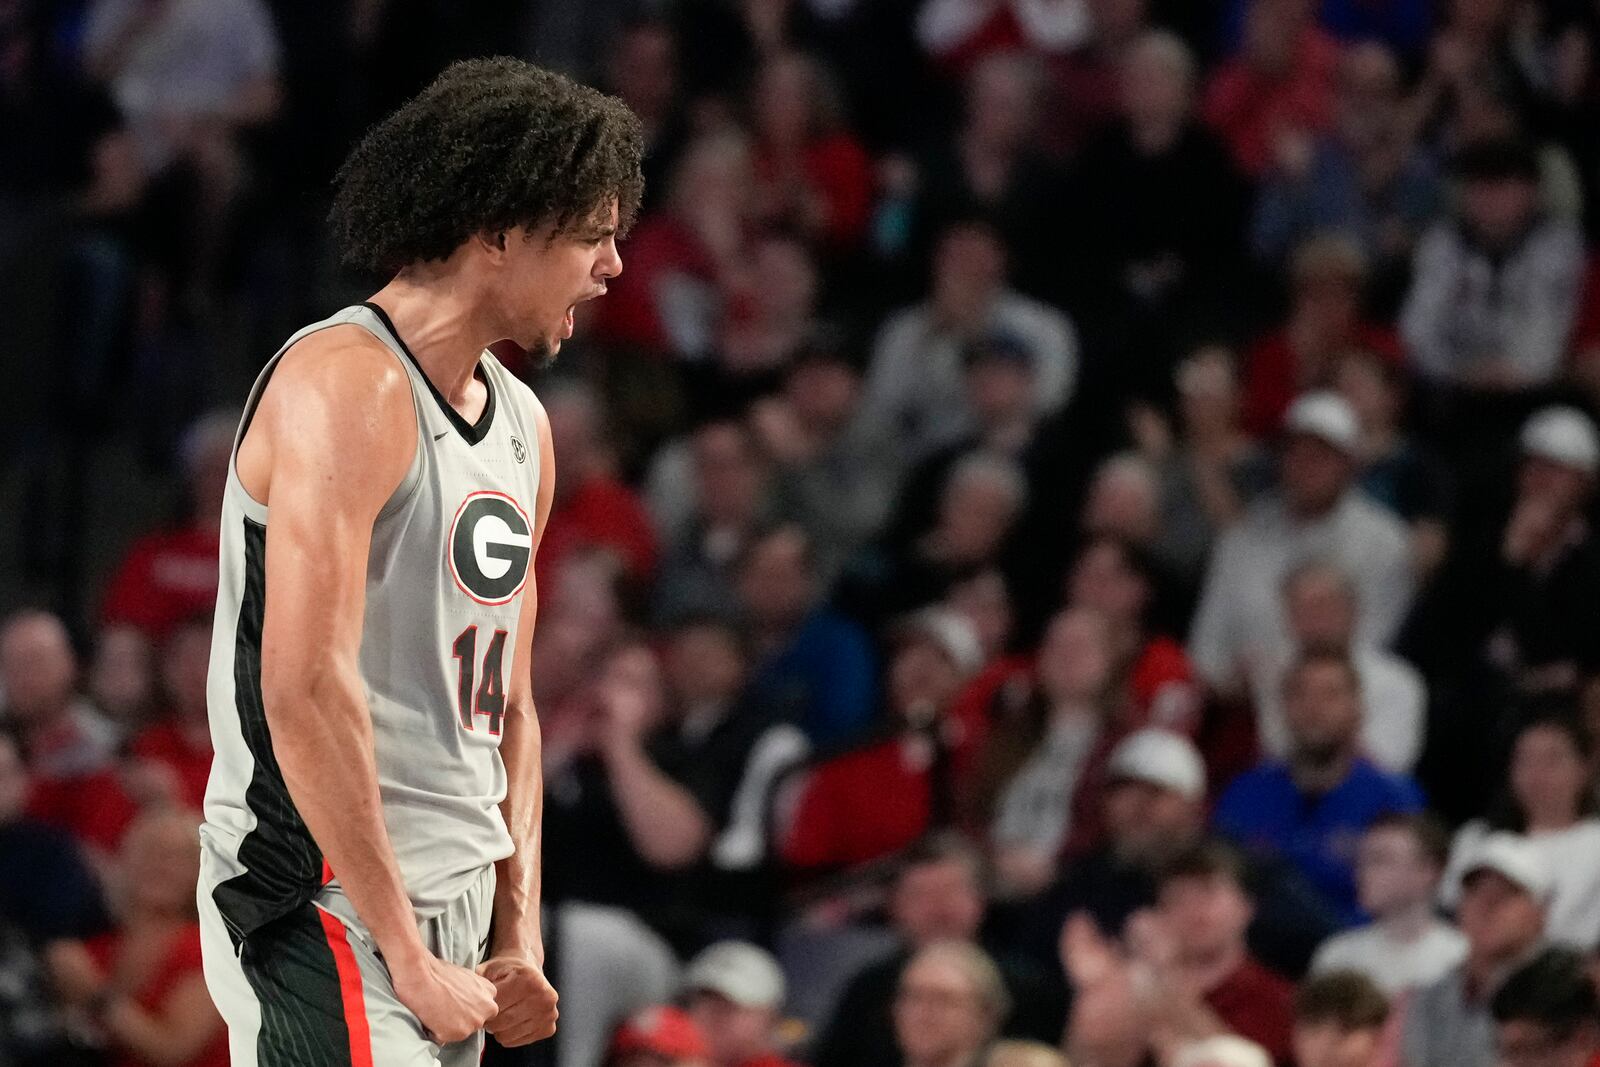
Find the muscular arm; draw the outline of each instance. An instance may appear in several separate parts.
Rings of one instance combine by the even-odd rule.
[[[537,590],[530,559],[530,573],[521,612],[502,729],[500,751],[507,775],[507,792],[500,809],[515,846],[512,855],[497,863],[491,956],[527,956],[542,966],[544,951],[540,921],[543,791],[541,758],[542,737],[531,690],[531,644],[537,613]],[[553,452],[548,422],[542,409],[535,410],[539,439],[540,473],[533,548],[535,556],[552,507],[555,478]]]
[[[370,535],[377,515],[402,478],[417,444],[406,374],[386,351],[330,329],[307,339],[283,358],[239,453],[240,478],[255,497],[269,506],[266,540],[266,593],[261,672],[262,697],[275,753],[292,801],[347,895],[391,965],[406,968],[425,953],[382,816],[370,713],[358,669]]]
[[[461,1040],[482,1026],[496,1011],[492,982],[432,955],[423,944],[382,815],[371,717],[359,671],[367,563],[374,520],[403,478],[418,445],[410,382],[394,356],[357,327],[333,327],[308,337],[285,355],[267,389],[236,461],[240,479],[254,498],[269,505],[266,539],[266,600],[261,653],[261,694],[275,754],[293,804],[386,961],[397,996],[440,1043]]]

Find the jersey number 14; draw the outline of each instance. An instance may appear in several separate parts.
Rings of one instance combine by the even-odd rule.
[[[469,625],[452,643],[452,654],[458,664],[458,712],[462,726],[469,731],[475,730],[475,716],[487,716],[489,734],[496,736],[500,734],[505,704],[505,691],[502,666],[504,650],[508,634],[506,630],[496,628],[483,655],[481,683],[476,678],[478,625]]]

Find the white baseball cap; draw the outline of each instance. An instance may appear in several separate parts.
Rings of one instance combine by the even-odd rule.
[[[784,1000],[786,988],[784,976],[773,956],[756,945],[739,941],[722,941],[707,947],[690,962],[685,972],[683,988],[688,993],[705,991],[718,994],[740,1006],[754,1008],[780,1008]]]
[[[1173,1059],[1174,1067],[1271,1067],[1272,1059],[1262,1046],[1245,1038],[1231,1034],[1220,1034],[1187,1043],[1179,1048]]]
[[[1346,453],[1353,453],[1358,445],[1359,435],[1359,422],[1354,410],[1341,395],[1326,389],[1303,394],[1294,401],[1284,419],[1285,432],[1313,436]]]
[[[1592,421],[1582,412],[1570,406],[1550,406],[1537,411],[1523,425],[1520,436],[1520,446],[1524,455],[1536,457],[1593,474],[1600,466],[1600,438]]]
[[[1546,900],[1554,888],[1552,875],[1543,859],[1529,840],[1522,835],[1498,830],[1486,836],[1473,851],[1469,862],[1462,874],[1463,884],[1479,871],[1494,871],[1539,900]]]
[[[1189,800],[1197,800],[1205,794],[1206,780],[1204,764],[1193,744],[1181,735],[1163,729],[1147,728],[1128,736],[1114,749],[1107,766],[1107,779],[1144,782],[1179,794]]]
[[[903,618],[895,627],[895,634],[902,639],[914,635],[921,635],[932,641],[948,658],[963,676],[971,676],[984,665],[985,657],[976,629],[966,616],[952,609],[934,605],[912,613]]]

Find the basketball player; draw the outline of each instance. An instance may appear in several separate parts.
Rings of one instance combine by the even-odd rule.
[[[621,268],[615,240],[634,215],[641,191],[639,123],[620,103],[525,63],[502,59],[460,63],[367,134],[342,167],[332,220],[348,260],[393,276],[371,299],[297,332],[261,372],[236,436],[224,502],[220,589],[208,688],[215,758],[206,798],[200,897],[207,983],[228,1025],[235,1067],[476,1065],[485,1030],[512,1046],[553,1033],[557,997],[544,975],[539,911],[540,735],[530,691],[530,646],[536,606],[532,564],[553,498],[551,434],[540,402],[486,350],[508,343],[547,359],[572,332],[574,305],[599,295]]]

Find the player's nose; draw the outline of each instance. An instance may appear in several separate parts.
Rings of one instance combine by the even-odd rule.
[[[595,276],[602,279],[614,278],[622,273],[623,265],[622,260],[614,239],[608,239],[605,244],[595,266]]]

